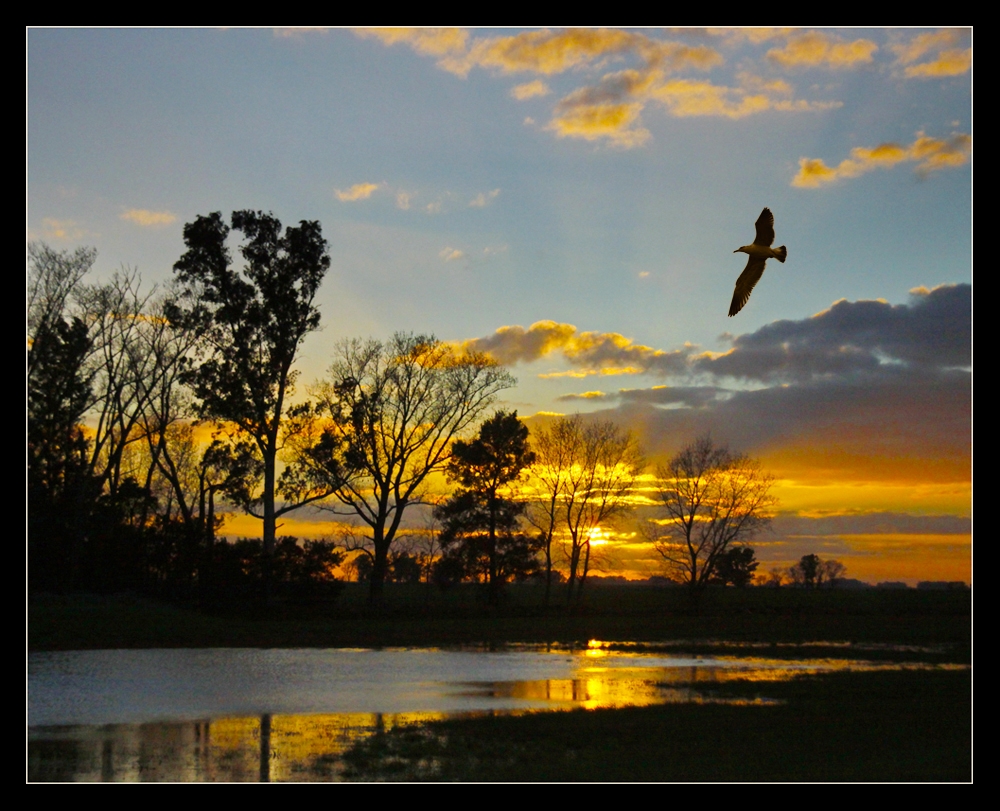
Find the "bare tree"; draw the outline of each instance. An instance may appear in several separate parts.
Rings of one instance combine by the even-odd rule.
[[[514,385],[514,378],[486,354],[462,352],[432,337],[397,334],[388,342],[352,340],[340,343],[326,382],[317,390],[320,413],[328,420],[322,436],[304,455],[312,462],[314,475],[326,478],[334,492],[333,512],[356,515],[369,528],[373,554],[370,593],[372,602],[380,600],[387,573],[389,550],[397,536],[406,507],[420,502],[427,476],[447,464],[453,440],[463,435],[495,399],[498,392]]]
[[[655,541],[655,547],[670,569],[687,583],[695,600],[714,574],[717,560],[735,542],[748,540],[767,526],[771,519],[769,511],[777,502],[770,492],[774,478],[762,469],[759,461],[714,444],[710,437],[704,435],[680,451],[666,467],[659,467],[660,499],[666,514],[666,520],[659,522],[663,532]]]
[[[569,576],[567,583],[567,598],[580,598],[591,563],[591,542],[593,533],[603,525],[630,509],[629,497],[644,462],[637,438],[611,421],[584,422],[580,414],[570,418],[560,418],[549,427],[536,432],[532,443],[538,458],[532,469],[537,497],[533,521],[543,533],[545,544],[547,584],[551,583],[551,544],[556,531],[565,531],[568,537]]]
[[[72,252],[55,250],[41,242],[31,242],[27,247],[28,265],[26,292],[26,319],[27,341],[30,348],[40,335],[52,333],[66,319],[79,314],[70,311],[73,295],[77,292],[82,279],[94,264],[97,253],[95,248],[79,248]],[[30,377],[39,357],[28,352],[28,373]]]

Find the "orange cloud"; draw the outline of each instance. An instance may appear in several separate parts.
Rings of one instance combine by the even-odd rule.
[[[799,170],[790,185],[803,188],[815,188],[843,178],[852,178],[879,168],[888,169],[902,162],[914,162],[916,171],[922,174],[963,165],[969,160],[971,149],[971,136],[959,132],[947,139],[933,138],[919,132],[914,142],[907,147],[894,143],[884,143],[874,148],[858,147],[852,149],[850,158],[843,160],[837,167],[829,167],[821,159],[801,158],[799,162]]]
[[[75,220],[62,220],[51,218],[44,218],[42,221],[43,226],[42,231],[42,236],[47,239],[55,240],[72,239],[78,239],[83,237],[87,233]]]
[[[502,74],[531,73],[548,76],[572,70],[601,69],[611,61],[633,61],[638,66],[603,74],[598,82],[572,91],[557,103],[546,129],[560,138],[581,139],[626,149],[642,146],[652,135],[641,123],[641,113],[650,101],[659,101],[669,114],[683,117],[707,115],[740,118],[765,111],[802,112],[840,106],[839,102],[816,102],[790,98],[792,88],[782,80],[768,81],[740,73],[739,86],[731,88],[705,81],[669,80],[670,74],[689,70],[706,71],[724,63],[721,54],[712,47],[657,39],[646,34],[612,29],[537,30],[497,37],[467,38],[447,29],[364,29],[355,32],[360,36],[376,37],[386,44],[407,43],[417,52],[438,56],[438,66],[463,78],[475,67]],[[842,43],[825,38],[826,50],[822,58],[834,66],[849,61],[858,44]],[[509,95],[521,101],[552,92],[545,82],[538,79],[514,86]],[[730,36],[757,42],[788,35],[788,30],[728,30]],[[808,44],[808,34],[798,38]]]
[[[767,53],[768,58],[788,68],[801,67],[826,67],[836,69],[852,68],[860,64],[867,64],[873,62],[873,55],[879,48],[872,40],[860,39],[848,43],[837,37],[816,31],[812,31],[801,34],[792,36],[784,47],[771,49]]]
[[[971,70],[971,48],[963,49],[955,46],[968,36],[968,29],[942,29],[935,32],[923,33],[915,36],[907,42],[889,45],[897,56],[897,64],[906,65],[904,75],[909,78],[932,78],[961,75]],[[936,52],[935,59],[917,64],[911,64],[931,52]]]
[[[440,56],[465,49],[469,34],[460,28],[426,28],[398,27],[396,28],[362,28],[354,29],[355,35],[364,38],[372,37],[380,40],[386,45],[405,43],[418,53],[433,56]]]
[[[574,325],[540,320],[526,329],[520,326],[503,326],[492,335],[464,342],[461,347],[475,351],[488,352],[500,363],[511,365],[520,362],[530,362],[557,353],[576,368],[569,371],[543,374],[539,377],[584,377],[596,374],[608,375],[652,373],[666,374],[685,371],[688,349],[669,352],[635,343],[630,339],[617,333],[579,332]]]
[[[365,182],[353,185],[349,189],[345,190],[335,189],[335,194],[338,199],[343,202],[350,202],[369,198],[380,186],[377,184]]]
[[[177,219],[176,215],[168,211],[154,211],[143,209],[130,209],[120,214],[120,219],[129,221],[141,226],[148,227],[156,227],[166,225],[173,223]]]
[[[520,84],[511,89],[510,95],[517,100],[524,100],[530,98],[549,94],[551,90],[546,83],[541,80],[535,80],[531,82]]]

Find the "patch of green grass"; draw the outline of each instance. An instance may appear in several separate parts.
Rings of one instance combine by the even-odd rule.
[[[491,716],[434,723],[419,727],[397,728],[359,743],[345,756],[355,780],[516,781],[971,781],[971,671],[942,669],[828,674],[763,685],[748,683],[726,684],[727,697],[753,697],[762,692],[785,703],[774,705],[678,704],[639,708]]]

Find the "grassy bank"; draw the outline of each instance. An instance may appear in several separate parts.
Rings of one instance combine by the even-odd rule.
[[[433,723],[414,728],[398,728],[360,743],[346,757],[357,780],[518,781],[971,781],[971,670],[907,670],[890,672],[834,673],[779,683],[726,685],[725,696],[750,698],[762,694],[783,701],[778,705],[678,704],[639,708],[486,717]]]

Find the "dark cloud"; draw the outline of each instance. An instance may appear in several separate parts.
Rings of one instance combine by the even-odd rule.
[[[895,367],[884,370],[881,377],[873,380],[830,380],[733,393],[728,399],[706,400],[701,408],[661,408],[634,397],[618,406],[617,418],[640,431],[649,455],[662,459],[671,455],[696,436],[706,433],[738,450],[759,454],[803,452],[802,465],[843,469],[853,456],[869,477],[875,474],[863,460],[881,458],[884,469],[878,478],[896,478],[906,472],[939,480],[968,480],[971,460],[971,374],[963,370],[935,371]]]
[[[777,516],[773,524],[774,534],[781,536],[833,536],[878,534],[921,535],[964,535],[972,532],[971,517],[952,515],[919,515],[891,512],[877,512],[813,517],[808,516],[785,514]]]
[[[879,301],[836,302],[830,309],[804,320],[774,322],[756,331],[733,339],[733,350],[718,356],[703,355],[692,360],[694,370],[718,376],[773,383],[852,377],[865,379],[883,374],[888,366],[898,365],[943,368],[969,366],[971,362],[971,286],[963,284],[913,290],[911,304],[893,305]]]

